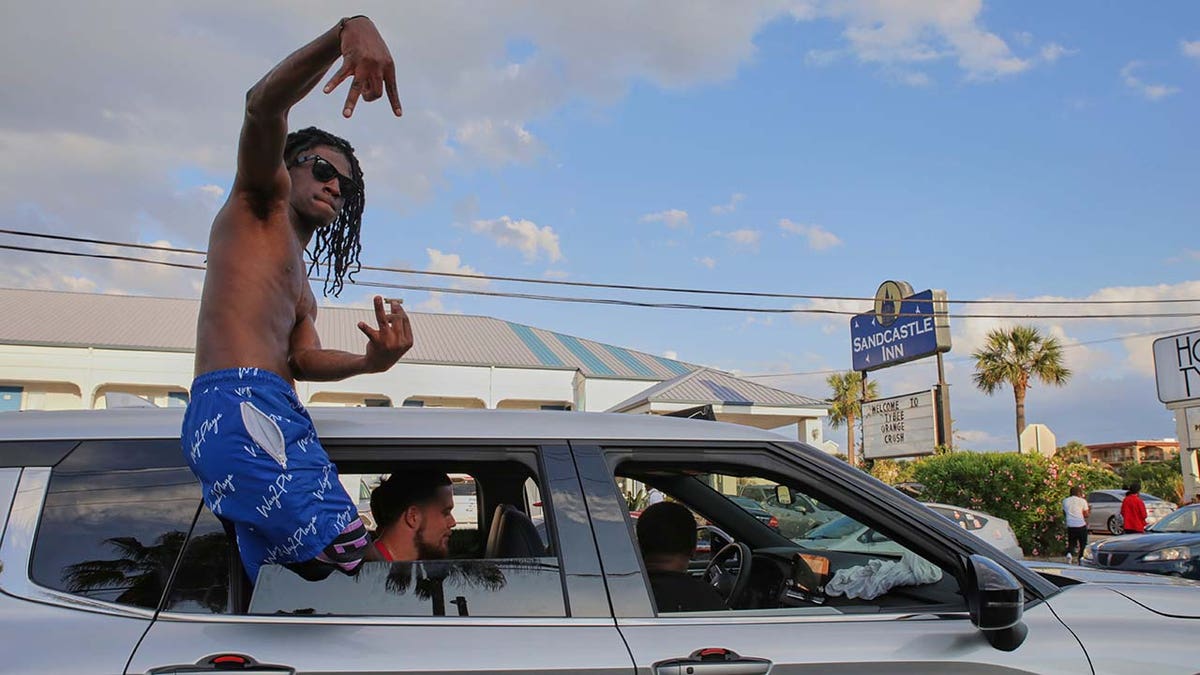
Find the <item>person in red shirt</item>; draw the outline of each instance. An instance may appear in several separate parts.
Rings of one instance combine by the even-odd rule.
[[[1140,482],[1134,481],[1129,487],[1127,494],[1122,503],[1121,513],[1124,523],[1124,533],[1145,533],[1147,511],[1144,503],[1139,495],[1140,489]]]
[[[445,559],[449,554],[449,541],[451,532],[456,523],[452,513],[454,505],[451,480],[446,474],[432,471],[416,470],[392,475],[372,490],[370,501],[371,511],[377,525],[374,546],[382,559],[391,562]]]

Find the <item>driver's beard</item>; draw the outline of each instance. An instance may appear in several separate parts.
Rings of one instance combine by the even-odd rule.
[[[425,526],[423,522],[414,533],[414,545],[417,555],[417,560],[439,560],[447,557],[447,551],[440,547],[432,545],[425,541]]]

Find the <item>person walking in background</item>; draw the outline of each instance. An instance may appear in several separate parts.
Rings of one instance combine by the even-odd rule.
[[[1121,515],[1123,519],[1125,533],[1145,533],[1147,511],[1144,502],[1139,496],[1140,488],[1140,481],[1134,481],[1130,485],[1121,507]]]
[[[1066,555],[1068,563],[1074,562],[1078,563],[1087,544],[1088,535],[1087,520],[1090,513],[1090,508],[1087,501],[1083,497],[1083,490],[1081,486],[1075,484],[1070,490],[1070,495],[1064,499],[1062,504],[1067,528],[1067,551]]]

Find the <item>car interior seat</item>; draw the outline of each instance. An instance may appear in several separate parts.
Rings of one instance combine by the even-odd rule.
[[[533,522],[524,512],[509,504],[498,504],[494,512],[485,551],[486,558],[519,558],[540,557],[546,555],[546,548]]]

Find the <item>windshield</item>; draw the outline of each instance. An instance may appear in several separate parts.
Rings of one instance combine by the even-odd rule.
[[[1187,508],[1177,510],[1150,527],[1152,531],[1159,532],[1200,533],[1200,508]]]
[[[820,526],[812,530],[805,535],[804,539],[845,539],[864,527],[863,525],[848,516],[842,516]]]

